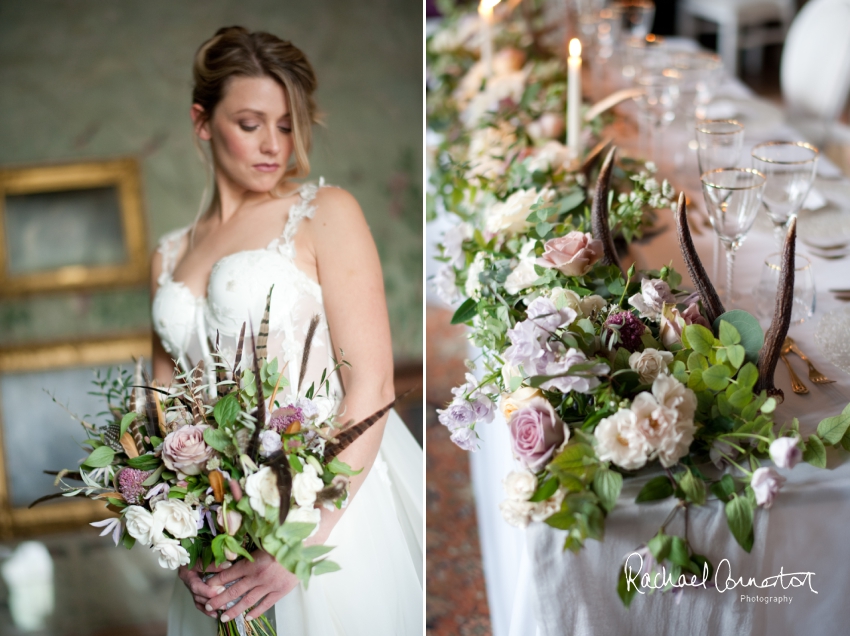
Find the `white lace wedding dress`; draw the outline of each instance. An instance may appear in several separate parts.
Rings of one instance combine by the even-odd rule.
[[[423,453],[397,414],[392,410],[373,469],[331,533],[326,545],[336,546],[329,556],[340,565],[342,570],[312,578],[306,591],[301,584],[275,605],[278,636],[403,636],[423,633],[422,561],[423,549]],[[224,359],[233,361],[237,339],[244,321],[259,327],[269,289],[274,285],[270,314],[269,355],[278,357],[294,392],[298,381],[303,344],[312,315],[322,318],[313,340],[303,389],[318,381],[324,368],[332,369],[332,345],[324,311],[321,286],[296,267],[294,237],[301,221],[315,213],[313,202],[320,184],[306,184],[299,189],[300,200],[291,207],[283,235],[264,249],[241,251],[220,259],[211,270],[206,298],[195,298],[185,285],[172,279],[173,268],[186,243],[188,227],[171,233],[160,240],[163,267],[152,309],[154,327],[166,350],[185,371],[202,359],[211,368],[211,346],[218,336]],[[215,620],[196,610],[189,592],[178,578],[169,614],[168,636],[210,636],[216,633]],[[335,381],[332,388],[340,395],[340,384]]]

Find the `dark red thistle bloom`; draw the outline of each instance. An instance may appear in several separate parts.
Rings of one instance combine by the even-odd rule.
[[[139,504],[142,502],[146,487],[141,484],[151,475],[153,471],[144,471],[128,467],[122,470],[118,476],[118,488],[121,494],[128,503],[133,504]]]
[[[627,311],[611,314],[604,324],[602,332],[603,340],[605,346],[615,350],[617,343],[631,352],[637,351],[642,346],[641,337],[647,328],[635,315]]]

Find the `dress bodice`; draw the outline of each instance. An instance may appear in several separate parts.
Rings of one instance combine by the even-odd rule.
[[[162,269],[152,307],[153,326],[165,349],[185,373],[202,359],[206,369],[212,371],[212,352],[217,341],[224,361],[233,364],[237,342],[243,323],[247,323],[243,368],[250,368],[250,331],[257,332],[262,319],[269,290],[273,287],[269,319],[268,358],[278,357],[279,369],[287,364],[285,373],[291,387],[282,395],[294,390],[293,381],[298,379],[304,342],[312,317],[318,314],[320,321],[313,339],[303,390],[318,381],[324,368],[331,372],[333,351],[324,310],[321,286],[296,266],[294,237],[302,220],[313,216],[316,208],[314,202],[318,189],[324,185],[321,179],[318,184],[309,182],[298,189],[299,200],[291,206],[283,233],[265,248],[239,251],[221,258],[212,268],[205,297],[195,297],[183,282],[173,280],[173,272],[190,226],[171,232],[160,240],[158,249],[162,257]],[[333,392],[339,393],[337,382]]]

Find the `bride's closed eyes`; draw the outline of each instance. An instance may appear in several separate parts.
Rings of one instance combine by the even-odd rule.
[[[252,124],[244,123],[240,122],[239,125],[242,130],[248,132],[253,132],[259,129],[260,125],[258,124]],[[281,132],[285,134],[289,134],[292,132],[291,127],[282,125],[277,127]]]

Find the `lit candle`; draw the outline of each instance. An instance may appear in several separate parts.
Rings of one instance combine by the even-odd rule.
[[[481,19],[480,47],[481,49],[481,59],[484,65],[485,72],[485,76],[489,78],[492,74],[493,40],[492,32],[493,14],[493,10],[500,0],[480,0],[478,11]]]
[[[568,72],[567,128],[567,140],[570,151],[574,159],[578,159],[581,155],[582,150],[581,131],[581,68],[582,64],[581,55],[581,45],[578,39],[574,38],[569,41]]]

